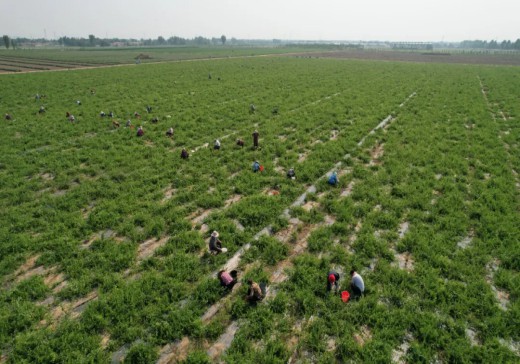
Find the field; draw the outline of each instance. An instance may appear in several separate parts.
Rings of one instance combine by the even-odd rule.
[[[37,71],[64,70],[99,67],[114,66],[126,64],[134,64],[139,57],[139,63],[153,63],[200,59],[230,58],[287,54],[298,52],[316,52],[324,49],[310,46],[294,48],[289,46],[275,48],[259,47],[161,47],[156,48],[150,47],[141,48],[137,47],[131,48],[127,47],[121,48],[99,48],[45,49],[0,50],[0,73],[33,72]]]
[[[519,362],[520,350],[520,225],[519,210],[520,72],[518,67],[365,61],[327,58],[257,57],[56,72],[1,75],[0,114],[10,113],[12,120],[2,120],[4,138],[0,146],[0,363],[159,362],[293,363],[394,362]],[[338,295],[325,293],[328,270],[339,271],[341,290],[350,289],[348,272],[354,268],[365,278],[366,296],[344,304]],[[268,284],[267,297],[255,307],[244,302],[248,278]],[[230,294],[220,287],[215,274],[222,268],[239,270],[239,283]],[[214,229],[229,252],[215,256],[208,253],[207,242]],[[329,187],[325,176],[337,170],[340,184]],[[251,134],[256,128],[260,134],[260,149],[253,149]],[[252,173],[251,166],[256,159],[266,168],[262,173]],[[297,178],[291,181],[284,173],[294,166]],[[191,151],[189,160],[179,158],[182,147]],[[146,134],[138,139],[135,128],[141,124]],[[217,137],[223,145],[218,152],[211,147]],[[164,135],[169,126],[175,128],[173,139]],[[234,145],[237,137],[245,140],[244,149]],[[66,120],[66,111],[76,116],[74,124]],[[115,113],[113,118],[100,116],[101,111]]]

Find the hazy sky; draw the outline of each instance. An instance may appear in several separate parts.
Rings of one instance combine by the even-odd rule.
[[[86,37],[93,33],[96,37],[143,38],[156,38],[160,35],[166,38],[175,35],[187,38],[198,36],[219,37],[223,34],[228,38],[251,39],[365,40],[422,41],[458,41],[468,39],[498,40],[515,40],[520,37],[520,0],[300,0],[91,0],[0,0],[0,33],[15,36],[56,38],[62,36]]]

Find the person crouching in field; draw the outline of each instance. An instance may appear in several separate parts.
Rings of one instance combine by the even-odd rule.
[[[350,272],[351,278],[351,289],[352,293],[351,295],[353,299],[357,299],[363,295],[365,289],[364,282],[362,278],[355,270],[351,270]]]
[[[220,139],[215,139],[214,144],[214,150],[219,150],[221,146],[221,144],[219,140]]]
[[[6,113],[5,116],[5,120],[12,120],[12,116],[10,114]]]
[[[181,158],[183,159],[187,159],[189,158],[189,154],[187,150],[184,147],[181,152]]]
[[[244,147],[244,141],[241,139],[237,139],[236,144],[237,146]]]
[[[290,179],[295,179],[296,177],[294,168],[290,168],[287,172],[287,177]]]
[[[219,271],[217,276],[222,286],[230,290],[232,290],[235,284],[237,283],[236,278],[237,273],[236,271],[232,271],[229,273],[224,270],[220,270],[222,271]]]
[[[174,130],[173,127],[171,127],[167,130],[166,135],[167,136],[171,138],[172,138],[174,134]]]
[[[339,181],[337,175],[336,171],[334,171],[330,176],[328,180],[328,184],[332,185],[333,186],[337,185],[338,181]]]
[[[330,292],[334,286],[335,291],[337,292],[339,288],[339,286],[338,282],[340,278],[340,274],[334,271],[329,271],[327,275],[327,292]]]
[[[252,134],[253,140],[253,148],[256,149],[258,148],[259,144],[259,133],[256,129]]]
[[[221,253],[223,250],[221,241],[217,238],[219,237],[219,233],[217,231],[213,231],[210,238],[209,243],[209,249],[210,253],[217,255]]]
[[[137,137],[142,137],[144,135],[144,131],[142,127],[143,126],[139,126],[137,130]]]
[[[246,295],[246,300],[251,303],[255,303],[261,301],[263,298],[263,293],[261,288],[258,283],[255,282],[250,279],[248,281],[249,287],[247,297]]]
[[[260,169],[261,166],[258,161],[255,161],[252,166],[252,171],[256,173],[256,172],[260,171],[261,167]]]

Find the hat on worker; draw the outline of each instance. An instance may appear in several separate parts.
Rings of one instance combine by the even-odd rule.
[[[328,277],[329,284],[330,283],[334,283],[336,280],[336,278],[334,274],[330,274]]]

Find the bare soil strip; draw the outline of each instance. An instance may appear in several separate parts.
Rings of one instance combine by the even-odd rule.
[[[507,311],[510,298],[510,296],[508,292],[498,289],[494,284],[494,274],[499,270],[500,261],[496,259],[487,264],[486,267],[487,274],[486,275],[486,281],[490,286],[498,302],[499,306],[503,311]]]
[[[413,340],[413,336],[409,333],[407,333],[402,343],[398,348],[393,350],[392,355],[392,363],[403,364],[405,364],[404,357],[410,347],[410,344]]]
[[[167,243],[171,236],[166,236],[159,239],[153,238],[146,241],[139,245],[137,256],[137,261],[140,262],[152,256],[157,249],[163,246]]]

